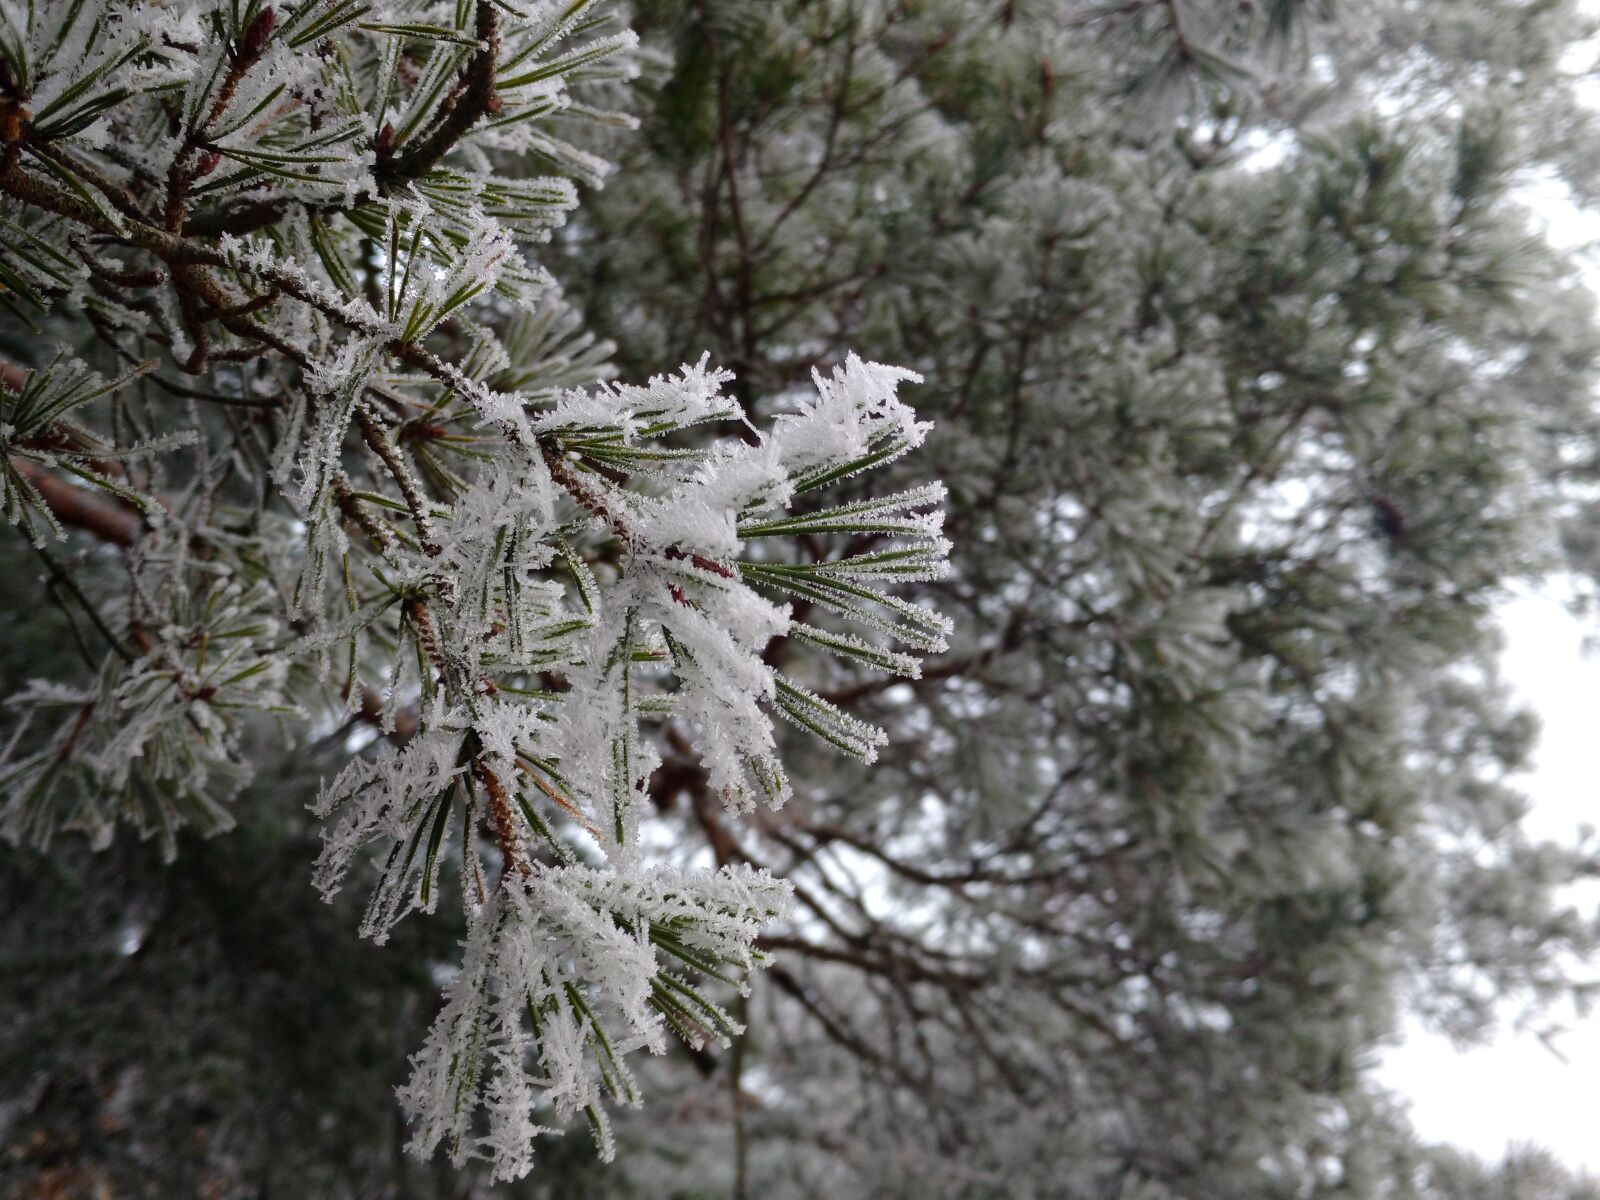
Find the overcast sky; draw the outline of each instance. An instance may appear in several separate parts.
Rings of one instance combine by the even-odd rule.
[[[1575,1021],[1555,1043],[1556,1053],[1531,1034],[1506,1031],[1489,1045],[1460,1053],[1445,1040],[1411,1027],[1402,1045],[1386,1053],[1379,1073],[1383,1082],[1412,1099],[1412,1119],[1423,1136],[1452,1143],[1491,1159],[1500,1157],[1509,1144],[1534,1142],[1548,1147],[1569,1164],[1600,1173],[1600,1013]],[[1535,835],[1571,841],[1583,823],[1600,827],[1600,656],[1585,650],[1585,642],[1600,633],[1600,624],[1579,623],[1561,604],[1559,580],[1515,598],[1502,612],[1507,641],[1503,667],[1507,682],[1539,716],[1543,727],[1531,772],[1520,781],[1533,803],[1526,827]],[[1528,188],[1527,201],[1547,224],[1552,241],[1567,248],[1595,291],[1600,291],[1600,214],[1576,210],[1559,185],[1548,183]],[[1590,977],[1600,978],[1600,961],[1589,964]]]
[[[1548,1147],[1568,1163],[1600,1173],[1600,1020],[1599,1013],[1574,1025],[1554,1043],[1561,1057],[1532,1035],[1506,1031],[1490,1045],[1461,1053],[1445,1040],[1412,1028],[1401,1046],[1386,1053],[1379,1075],[1384,1083],[1412,1099],[1412,1119],[1423,1137],[1455,1144],[1494,1160],[1513,1142],[1534,1142]],[[1543,728],[1532,774],[1521,781],[1534,804],[1526,826],[1537,835],[1571,841],[1581,823],[1600,825],[1600,658],[1583,650],[1585,636],[1595,631],[1572,618],[1550,592],[1519,597],[1504,610],[1507,645],[1504,667],[1507,679],[1540,716]],[[1600,977],[1600,963],[1591,963],[1590,972]]]

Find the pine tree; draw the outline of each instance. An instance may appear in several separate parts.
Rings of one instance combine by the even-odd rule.
[[[817,761],[780,819],[732,831],[710,821],[690,782],[675,808],[728,858],[758,862],[795,881],[796,908],[727,1073],[757,1079],[713,1118],[625,1129],[672,1163],[695,1136],[710,1157],[740,1148],[712,1191],[809,1196],[1377,1196],[1424,1187],[1429,1156],[1383,1132],[1397,1118],[1366,1072],[1404,1008],[1460,1039],[1561,998],[1597,930],[1564,886],[1594,873],[1596,845],[1543,845],[1518,828],[1527,802],[1511,783],[1535,732],[1497,680],[1494,606],[1510,584],[1563,569],[1591,579],[1595,340],[1592,301],[1517,202],[1518,181],[1539,174],[1594,195],[1593,116],[1575,97],[1572,48],[1592,27],[1572,6],[976,3],[751,4],[652,5],[645,41],[671,52],[640,136],[617,145],[622,172],[563,238],[561,268],[594,324],[631,330],[619,360],[707,344],[760,394],[781,392],[846,345],[922,372],[936,431],[924,451],[948,486],[955,572],[933,588],[959,630],[950,654],[910,684],[840,675],[823,694],[885,727],[889,746],[872,774]],[[688,1195],[705,1168],[698,1156],[676,1178]]]
[[[17,587],[0,686],[37,713],[5,759],[45,786],[17,834],[233,820],[225,837],[115,838],[97,855],[71,837],[0,859],[0,974],[22,982],[0,1004],[0,1181],[136,1195],[1336,1198],[1593,1194],[1538,1153],[1490,1167],[1420,1144],[1367,1069],[1404,1008],[1460,1038],[1574,995],[1572,963],[1597,937],[1564,888],[1596,870],[1595,848],[1529,840],[1513,779],[1535,732],[1495,677],[1494,605],[1510,584],[1562,568],[1592,579],[1596,340],[1591,301],[1516,205],[1516,181],[1539,171],[1593,197],[1592,127],[1562,58],[1588,27],[1572,5],[1040,0],[671,0],[637,7],[638,45],[585,17],[508,69],[541,25],[506,10],[280,10],[235,91],[283,71],[299,118],[196,142],[181,233],[243,313],[218,312],[159,255],[91,222],[77,240],[32,199],[4,211],[28,236],[5,294],[102,378],[57,371],[69,398],[156,364],[72,412],[69,444],[22,447],[16,517],[46,542],[0,546]],[[160,122],[205,46],[232,72],[262,9],[129,62],[167,81],[104,103],[117,137],[72,134],[65,163],[5,162],[126,227],[130,218],[83,167],[154,214],[185,131]],[[49,754],[94,784],[97,747],[137,737],[134,679],[205,677],[186,595],[257,584],[214,603],[281,663],[237,684],[275,720],[208,698],[203,730],[170,706],[122,792],[73,788]],[[530,1129],[591,1106],[617,1161],[550,1139],[525,1178]],[[924,432],[889,397],[903,377],[849,362],[849,351],[922,372],[917,409],[937,422],[914,458],[887,460]],[[882,420],[796,422],[856,388],[881,398]],[[743,490],[795,444],[820,456],[764,491]],[[784,787],[784,808],[730,821],[724,799]],[[400,1153],[410,1139],[490,1158],[456,1168]],[[16,364],[48,366],[14,321],[0,346]],[[621,1058],[667,1026],[686,1034],[673,1054]],[[531,496],[557,524],[512,527],[507,510]],[[638,390],[611,386],[677,362],[702,363]],[[317,145],[351,96],[358,132]],[[123,706],[71,728],[97,688]],[[297,27],[321,50],[268,60]],[[300,874],[320,840],[323,907]],[[8,70],[13,130],[36,118]],[[516,838],[505,838],[490,777],[504,789]],[[158,434],[193,439],[114,459]],[[319,794],[327,837],[298,818]],[[905,653],[952,642],[919,673]]]

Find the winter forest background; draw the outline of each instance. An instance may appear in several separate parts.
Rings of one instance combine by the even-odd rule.
[[[1600,1187],[1537,1147],[1483,1159],[1415,1132],[1381,1058],[1402,1028],[1467,1044],[1582,1018],[1594,990],[1600,839],[1529,821],[1524,777],[1539,727],[1500,672],[1500,615],[1513,595],[1560,596],[1586,631],[1600,614],[1600,330],[1579,254],[1549,216],[1600,206],[1599,29],[1567,0],[371,0],[0,0],[0,836],[0,1195],[34,1198],[1035,1197],[1105,1200],[1581,1200]],[[1479,1105],[1512,1109],[1534,1098],[1486,1091]]]

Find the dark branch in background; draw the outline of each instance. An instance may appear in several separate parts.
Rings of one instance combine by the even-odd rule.
[[[101,541],[124,548],[132,547],[143,527],[137,513],[113,501],[63,480],[32,461],[12,455],[11,466],[31,484],[62,524],[89,532]]]
[[[64,525],[85,530],[103,542],[125,548],[133,544],[142,529],[142,523],[136,512],[99,494],[69,483],[29,459],[12,454],[9,465],[37,491],[58,521]],[[30,373],[10,362],[0,362],[0,385],[14,392],[20,392]]]

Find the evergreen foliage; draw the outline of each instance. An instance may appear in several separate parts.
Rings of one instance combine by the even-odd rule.
[[[634,7],[322,0],[291,7],[0,0],[0,281],[7,578],[19,580],[0,659],[7,725],[0,896],[22,919],[0,925],[0,1182],[122,1195],[1415,1198],[1594,1195],[1538,1151],[1492,1166],[1420,1144],[1369,1068],[1405,1010],[1462,1040],[1589,994],[1576,967],[1600,934],[1568,889],[1600,869],[1600,847],[1530,839],[1515,781],[1536,731],[1496,678],[1494,608],[1513,585],[1561,571],[1593,587],[1599,345],[1591,301],[1516,199],[1530,178],[1596,196],[1595,117],[1577,101],[1574,49],[1592,30],[1575,5],[1051,0],[668,0]],[[541,1140],[571,1120],[614,1162]]]
[[[651,5],[644,44],[671,48],[640,136],[618,143],[619,175],[560,242],[559,272],[596,326],[629,329],[619,362],[705,344],[741,374],[754,405],[846,347],[921,371],[936,429],[923,454],[946,484],[956,571],[932,588],[958,629],[950,654],[910,684],[839,677],[826,694],[886,728],[889,746],[871,774],[816,760],[782,821],[728,831],[726,851],[795,880],[796,912],[758,1001],[741,1063],[761,1086],[710,1146],[744,1145],[748,1194],[1154,1196],[1400,1195],[1418,1184],[1395,1157],[1368,1068],[1404,1008],[1462,1040],[1562,996],[1596,929],[1563,885],[1594,875],[1596,844],[1544,845],[1518,828],[1526,802],[1507,778],[1525,762],[1535,727],[1495,677],[1495,607],[1511,585],[1564,567],[1591,579],[1595,340],[1592,301],[1517,201],[1529,179],[1562,180],[1581,199],[1596,183],[1592,114],[1574,95],[1591,23],[1571,6],[1005,3]],[[669,1159],[690,1130],[634,1127]]]
[[[895,395],[912,374],[848,358],[758,430],[745,420],[733,436],[694,436],[744,415],[706,359],[642,386],[598,383],[608,348],[582,329],[530,253],[607,165],[564,137],[564,123],[620,121],[582,98],[627,75],[635,36],[587,0],[514,5],[310,0],[294,6],[70,2],[0,6],[0,217],[6,224],[0,295],[16,321],[81,325],[83,335],[43,359],[10,363],[0,400],[1,512],[33,543],[80,635],[85,670],[15,689],[0,788],[0,834],[44,851],[65,831],[103,850],[124,821],[176,856],[178,832],[223,833],[254,761],[365,714],[389,739],[324,782],[313,806],[324,826],[315,884],[330,899],[375,848],[362,933],[382,944],[411,910],[435,911],[451,860],[467,922],[465,955],[400,1097],[423,1156],[445,1142],[455,1165],[483,1157],[497,1179],[527,1174],[542,1111],[586,1116],[604,1158],[613,1154],[605,1102],[639,1102],[626,1055],[675,1034],[697,1047],[740,1031],[712,991],[744,988],[757,932],[788,905],[784,883],[743,865],[688,871],[643,858],[636,843],[660,726],[699,745],[711,787],[735,810],[782,803],[791,789],[774,749],[774,712],[865,762],[882,738],[763,657],[772,640],[799,633],[817,650],[915,677],[918,660],[892,646],[941,651],[948,622],[896,592],[945,568],[936,488],[830,507],[824,489],[913,450],[927,433]],[[53,546],[80,525],[125,551],[121,584],[91,593]],[[792,594],[863,631],[808,626],[782,598]],[[277,719],[276,750],[244,748],[260,717]],[[801,561],[790,550],[800,534],[843,550]],[[557,176],[513,174],[530,159]]]

